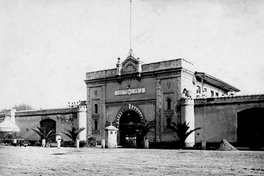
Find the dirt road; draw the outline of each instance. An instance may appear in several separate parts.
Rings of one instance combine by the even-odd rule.
[[[0,171],[2,176],[11,175],[55,175],[59,176],[74,175],[103,175],[108,176],[115,175],[119,176],[132,175],[152,175],[156,176],[167,175],[239,175],[264,175],[264,151],[228,151],[224,152],[220,151],[183,150],[168,150],[146,149],[112,149],[90,148],[60,148],[22,147],[0,146]]]

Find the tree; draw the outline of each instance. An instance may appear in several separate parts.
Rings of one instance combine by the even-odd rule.
[[[136,132],[137,146],[137,147],[142,148],[140,147],[144,147],[145,136],[146,136],[148,132],[150,132],[151,129],[154,128],[154,125],[147,124],[149,123],[146,121],[137,126]]]
[[[4,114],[8,109],[4,109],[6,108],[0,110],[0,114]]]
[[[37,129],[32,129],[32,131],[36,132],[40,137],[41,138],[40,141],[41,143],[42,139],[46,139],[44,140],[47,141],[52,137],[56,135],[54,130],[46,130],[46,128],[44,127],[37,127]]]
[[[185,148],[185,141],[188,136],[193,132],[197,130],[201,129],[201,127],[196,128],[192,130],[188,131],[190,127],[189,125],[189,121],[187,124],[186,121],[182,122],[184,123],[177,123],[177,124],[173,122],[172,121],[172,126],[170,126],[170,130],[171,129],[175,132],[178,137],[179,147],[181,148]]]
[[[64,129],[68,132],[64,133],[66,132],[61,132],[70,138],[72,140],[73,144],[75,144],[78,137],[81,131],[82,132],[85,128],[84,127],[78,128],[77,128],[73,126],[72,127],[70,130],[66,129]]]
[[[32,106],[24,103],[21,103],[21,104],[13,106],[11,109],[17,109],[15,110],[17,111],[32,110],[34,109]],[[0,113],[4,113],[9,110],[11,110],[9,109],[3,108],[5,109],[1,109],[0,112]]]
[[[24,103],[17,105],[13,106],[12,110],[13,109],[16,109],[16,111],[30,110],[33,110],[33,107],[30,105]]]

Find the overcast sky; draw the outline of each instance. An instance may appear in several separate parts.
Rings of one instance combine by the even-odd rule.
[[[61,108],[66,107],[68,101],[86,100],[85,72],[114,68],[119,56],[123,61],[127,56],[129,51],[129,38],[130,30],[129,26],[130,4],[128,0],[5,0],[0,0],[0,109],[10,108],[16,104],[24,103],[32,105],[35,109],[44,108]],[[132,9],[132,48],[136,57],[140,57],[144,63],[148,63],[179,58],[184,58],[193,63],[197,71],[205,72],[222,80],[240,89],[242,94],[264,94],[264,0],[133,0]]]

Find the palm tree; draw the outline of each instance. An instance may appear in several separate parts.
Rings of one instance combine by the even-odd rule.
[[[192,130],[188,131],[190,127],[189,125],[189,121],[187,124],[186,121],[182,122],[184,123],[179,123],[175,124],[177,123],[172,122],[172,126],[170,126],[170,130],[171,129],[177,134],[179,141],[178,140],[179,144],[180,149],[181,148],[185,148],[185,141],[188,136],[193,132],[197,130],[201,129],[201,127],[196,128]]]
[[[52,137],[56,135],[54,130],[46,130],[46,128],[44,127],[37,127],[37,129],[32,129],[32,131],[36,132],[40,137],[41,138],[40,140],[41,142],[44,138],[45,141],[47,141]],[[45,144],[44,144],[45,146],[47,145]]]
[[[72,140],[73,144],[75,144],[78,137],[81,131],[82,132],[85,128],[84,127],[78,128],[77,128],[73,126],[72,127],[70,130],[66,129],[64,129],[68,132],[64,133],[66,132],[61,132],[70,138]]]
[[[146,121],[137,126],[136,133],[137,147],[142,148],[140,147],[144,147],[145,136],[146,136],[149,131],[150,133],[150,130],[156,126],[148,124],[148,121]]]

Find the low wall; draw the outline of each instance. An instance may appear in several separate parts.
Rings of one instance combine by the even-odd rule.
[[[248,109],[257,108],[264,108],[264,95],[249,95],[247,96],[241,96],[225,97],[215,98],[195,99],[195,106],[194,110],[195,112],[195,128],[200,127],[203,128],[195,132],[195,142],[200,143],[204,141],[211,143],[217,143],[224,139],[232,143],[237,143],[237,113],[244,110]]]

